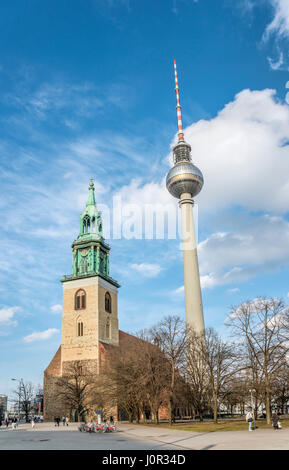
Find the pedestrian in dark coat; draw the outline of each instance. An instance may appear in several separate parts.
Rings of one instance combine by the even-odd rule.
[[[279,418],[276,412],[274,412],[272,416],[272,421],[274,429],[277,430],[278,428],[278,424]]]

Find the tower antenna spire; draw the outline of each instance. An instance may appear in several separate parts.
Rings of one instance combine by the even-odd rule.
[[[184,140],[183,128],[182,123],[181,107],[180,102],[179,95],[178,78],[177,73],[176,60],[174,60],[174,66],[175,80],[175,84],[176,98],[177,104],[176,109],[177,109],[178,129],[178,134],[179,142]]]

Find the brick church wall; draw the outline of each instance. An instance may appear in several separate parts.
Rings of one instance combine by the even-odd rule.
[[[54,421],[55,417],[60,416],[61,419],[66,412],[65,407],[63,403],[57,397],[57,382],[61,376],[61,345],[49,365],[46,369],[44,373],[44,397],[43,402],[44,412],[43,416],[45,421]]]

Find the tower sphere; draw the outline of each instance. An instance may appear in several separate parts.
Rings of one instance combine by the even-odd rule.
[[[166,185],[169,192],[175,197],[179,199],[183,193],[189,193],[194,198],[201,190],[203,186],[204,181],[203,176],[200,170],[193,163],[189,162],[179,162],[168,172],[166,180]]]

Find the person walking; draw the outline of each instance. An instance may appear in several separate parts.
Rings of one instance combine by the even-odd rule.
[[[9,425],[9,420],[7,416],[5,419],[6,430],[7,429]]]
[[[12,419],[12,429],[13,431],[16,427],[16,419],[15,415]]]
[[[253,417],[252,408],[249,408],[248,413],[246,415],[246,421],[247,421],[249,425],[249,429],[247,430],[252,431],[252,427]]]
[[[66,420],[65,416],[63,416],[62,419],[63,426],[65,426]]]
[[[69,418],[67,415],[65,419],[66,425],[67,427],[69,424]]]
[[[33,430],[35,426],[35,419],[33,416],[31,420],[31,426]]]
[[[278,430],[278,424],[279,418],[276,412],[275,411],[272,415],[272,424],[275,430]]]

